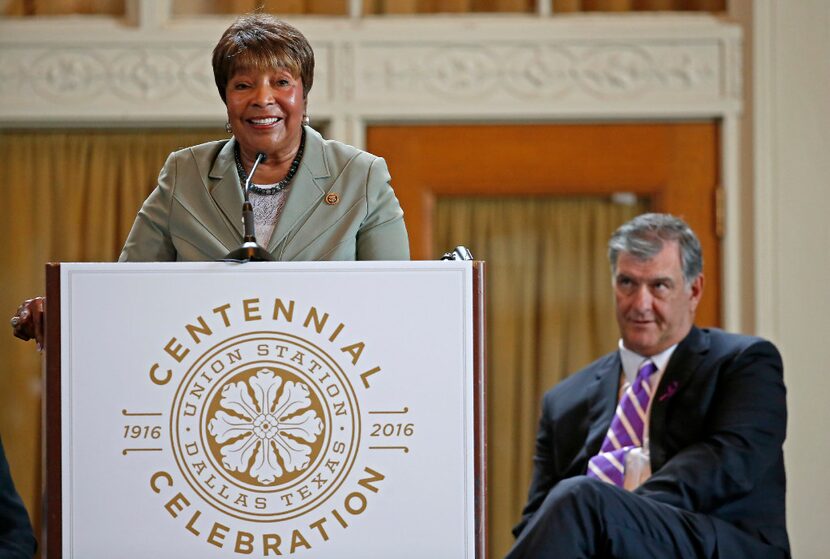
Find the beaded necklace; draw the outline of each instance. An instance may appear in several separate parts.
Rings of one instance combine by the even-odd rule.
[[[273,195],[287,188],[298,169],[304,152],[305,134],[305,130],[302,129],[301,143],[288,171],[285,177],[277,183],[265,187],[250,183],[250,191],[262,195]],[[241,161],[238,141],[235,145],[234,153],[237,171],[242,185],[247,182],[247,174]]]

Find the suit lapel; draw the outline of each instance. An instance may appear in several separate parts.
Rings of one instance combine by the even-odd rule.
[[[710,342],[708,334],[693,326],[691,331],[680,343],[672,355],[655,393],[651,406],[649,425],[649,442],[652,467],[656,469],[654,465],[664,464],[665,459],[663,442],[667,411],[672,404],[678,400],[677,393],[685,389],[707,350]]]
[[[327,163],[325,159],[323,139],[317,132],[307,126],[304,151],[302,160],[296,176],[289,190],[288,196],[275,230],[271,238],[267,248],[278,260],[280,255],[274,254],[275,249],[283,243],[289,233],[295,233],[309,213],[317,206],[325,193],[320,183],[324,179],[330,176]]]
[[[620,383],[621,363],[618,350],[608,357],[607,362],[599,366],[591,390],[593,394],[589,412],[590,428],[587,435],[585,447],[586,451],[586,460],[598,453],[607,432],[616,409]]]
[[[223,226],[235,241],[234,247],[241,243],[243,234],[243,227],[241,215],[243,199],[242,189],[236,169],[234,154],[235,139],[231,139],[221,150],[208,174],[209,180],[204,182],[209,185],[210,194],[220,211]]]

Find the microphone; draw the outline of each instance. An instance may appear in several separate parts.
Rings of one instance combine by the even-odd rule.
[[[224,261],[248,262],[263,261],[275,261],[274,257],[264,248],[257,243],[255,235],[255,229],[253,211],[252,205],[249,199],[249,191],[251,183],[257,168],[260,163],[266,160],[267,156],[262,152],[258,152],[250,173],[249,173],[243,186],[243,198],[242,213],[244,233],[242,245],[229,253],[224,257]]]
[[[475,260],[470,250],[467,247],[460,245],[451,251],[445,253],[440,259],[442,261],[470,261]]]

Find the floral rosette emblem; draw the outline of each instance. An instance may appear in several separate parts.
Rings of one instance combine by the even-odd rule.
[[[309,466],[312,447],[323,431],[323,422],[311,405],[310,391],[307,385],[298,381],[285,380],[270,370],[262,369],[247,380],[228,383],[222,389],[219,403],[222,408],[213,413],[208,425],[208,433],[220,446],[221,462],[226,470],[235,474],[247,474],[263,485],[279,482],[286,474],[303,471]]]
[[[171,444],[174,458],[188,485],[208,504],[220,512],[238,519],[266,523],[290,520],[317,508],[336,492],[346,479],[357,455],[360,435],[359,407],[352,385],[337,361],[311,341],[290,334],[274,332],[252,332],[228,338],[197,357],[179,383],[171,410]]]

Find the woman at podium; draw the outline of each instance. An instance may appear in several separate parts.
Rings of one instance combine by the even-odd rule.
[[[252,241],[264,259],[283,261],[343,260],[404,260],[409,258],[408,238],[400,205],[390,185],[390,175],[383,159],[345,144],[325,139],[308,124],[308,96],[314,79],[314,54],[308,40],[293,26],[265,13],[241,16],[223,33],[213,52],[212,64],[216,86],[227,111],[227,129],[232,138],[189,147],[170,154],[160,173],[157,186],[140,208],[118,261],[207,261],[232,259],[243,241]],[[24,302],[11,321],[15,336],[42,342],[42,297]],[[249,225],[243,230],[243,202],[250,201]]]
[[[253,211],[255,239],[274,260],[400,260],[409,258],[408,240],[400,205],[390,185],[390,176],[384,160],[345,144],[324,139],[308,125],[308,97],[314,78],[314,53],[300,30],[265,13],[240,17],[225,31],[213,51],[213,70],[218,92],[227,109],[228,129],[233,138],[190,147],[171,154],[160,173],[158,185],[141,207],[121,254],[119,261],[196,261],[221,259],[242,243],[242,208],[245,182]]]

